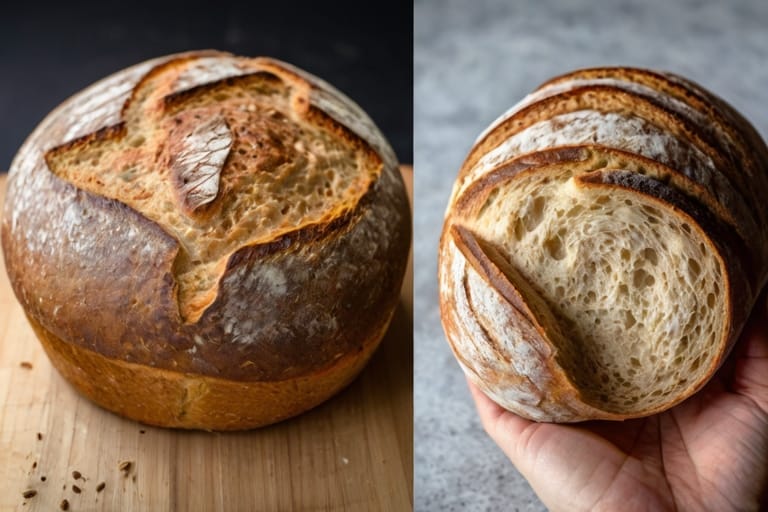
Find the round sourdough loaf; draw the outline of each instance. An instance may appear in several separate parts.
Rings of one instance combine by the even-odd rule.
[[[363,367],[383,337],[397,304],[410,242],[410,210],[393,151],[368,116],[351,100],[322,80],[282,62],[266,58],[242,58],[211,50],[162,57],[122,70],[75,95],[46,117],[23,145],[12,164],[2,222],[2,244],[12,288],[55,368],[83,394],[107,409],[151,425],[218,430],[253,428],[291,417],[321,403],[349,383]]]
[[[576,71],[545,83],[491,125],[477,140],[459,172],[446,215],[439,251],[440,306],[444,329],[455,355],[467,376],[500,405],[531,420],[564,422],[639,417],[663,411],[699,390],[720,366],[736,340],[766,280],[768,265],[768,207],[768,149],[752,126],[728,104],[697,85],[676,75],[629,68],[601,68]]]

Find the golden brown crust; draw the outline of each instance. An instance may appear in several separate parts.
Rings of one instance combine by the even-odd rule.
[[[762,140],[748,121],[737,111],[721,98],[714,95],[692,81],[676,75],[629,67],[604,67],[584,69],[561,75],[542,84],[536,89],[540,90],[549,85],[564,83],[574,79],[616,79],[644,85],[669,95],[699,111],[705,113],[709,118],[710,126],[703,126],[699,128],[712,132],[715,128],[726,132],[733,145],[724,149],[737,152],[733,162],[751,178],[758,179],[763,183],[768,179],[760,169],[765,169],[767,159],[762,159],[752,152],[756,149],[762,157],[766,154],[762,149]]]
[[[124,70],[71,98],[45,119],[22,147],[12,166],[1,229],[3,248],[11,284],[26,313],[45,335],[68,345],[57,352],[94,355],[114,362],[110,371],[133,365],[152,367],[146,378],[187,373],[228,383],[221,390],[253,389],[250,400],[256,405],[259,390],[271,393],[282,382],[311,382],[313,376],[336,375],[305,399],[287,400],[282,417],[317,398],[360,369],[357,361],[341,374],[334,369],[349,356],[370,350],[370,340],[380,338],[397,303],[410,245],[410,212],[403,183],[389,146],[367,116],[348,99],[319,80],[315,84],[281,66],[278,61],[240,58],[215,51],[166,57]],[[190,262],[177,235],[120,199],[63,179],[50,171],[62,162],[48,165],[62,153],[83,151],[88,145],[123,138],[137,120],[160,123],[170,111],[176,116],[198,98],[240,83],[262,80],[288,91],[300,109],[281,115],[294,116],[349,150],[360,173],[354,200],[336,204],[316,219],[238,246],[219,260],[220,277],[195,318],[184,315],[179,303],[179,269]],[[274,143],[253,158],[268,171],[277,167],[281,120],[265,107],[265,134]],[[215,201],[185,215],[203,220],[213,218],[228,193],[237,194],[230,183],[244,169],[229,166]],[[130,162],[141,148],[130,147],[115,162]],[[226,164],[238,164],[242,156],[233,146]],[[162,163],[170,156],[160,151],[147,157]],[[191,114],[175,126],[195,123]],[[208,428],[200,417],[198,427]]]
[[[199,375],[178,372],[106,357],[98,353],[61,340],[28,315],[29,321],[53,365],[78,391],[103,408],[143,423],[164,427],[223,431],[249,429],[269,425],[297,415],[322,403],[352,382],[373,354],[385,332],[386,327],[361,344],[360,349],[339,359],[326,369],[286,380],[247,383]]]
[[[230,53],[213,50],[198,51],[183,53],[160,58],[158,63],[152,67],[137,80],[133,86],[129,95],[124,101],[120,111],[121,117],[125,117],[129,108],[137,101],[137,93],[145,89],[146,84],[157,78],[168,71],[178,67],[182,64],[192,62],[204,57],[215,57],[230,58],[234,56]]]
[[[728,103],[692,81],[674,74],[627,67],[603,67],[577,70],[554,78],[540,85],[537,91],[577,84],[597,83],[610,84],[614,87],[632,87],[637,85],[647,88],[644,96],[653,100],[653,91],[657,91],[677,101],[677,110],[695,111],[700,118],[689,124],[703,134],[721,157],[719,170],[735,183],[758,219],[758,225],[764,225],[768,220],[768,212],[761,208],[762,202],[760,191],[768,188],[768,149],[752,125]],[[754,243],[763,236],[760,232],[752,235],[755,241],[748,239],[747,243]],[[764,241],[762,241],[761,257],[768,257]]]
[[[563,84],[575,79],[581,80],[612,79],[643,85],[668,95],[706,115],[709,120],[708,125],[699,125],[698,129],[707,132],[710,140],[718,138],[713,134],[719,129],[727,133],[730,144],[726,145],[723,140],[715,140],[721,151],[727,152],[734,151],[738,153],[731,161],[750,178],[761,178],[754,170],[761,164],[749,150],[752,147],[758,149],[754,143],[758,141],[749,132],[754,130],[743,117],[722,99],[710,93],[694,82],[675,75],[636,68],[620,67],[604,67],[579,70],[556,77],[540,85],[537,89],[540,90],[550,85]]]
[[[677,136],[693,143],[715,162],[716,166],[724,172],[730,171],[727,161],[710,136],[700,128],[670,109],[644,96],[612,87],[600,85],[591,85],[578,87],[543,99],[519,111],[514,116],[498,125],[473,147],[462,168],[464,173],[477,163],[481,155],[499,144],[499,142],[541,120],[542,112],[549,118],[563,113],[586,109],[602,112],[629,112],[665,129]],[[732,180],[737,179],[742,193],[747,189],[740,176],[734,173],[727,177]]]
[[[493,398],[513,412],[532,419],[548,421],[577,421],[583,418],[620,419],[624,416],[594,407],[590,389],[578,387],[579,375],[566,367],[554,340],[563,336],[547,307],[529,283],[491,247],[478,239],[466,228],[452,225],[449,231],[444,231],[440,246],[439,265],[441,277],[440,312],[449,345],[468,377]],[[504,316],[493,319],[487,318],[489,299]],[[506,329],[503,337],[498,327],[514,325],[515,340],[509,340],[510,331]],[[483,298],[473,296],[480,291],[478,285],[493,291]],[[452,279],[446,275],[456,268],[462,269]],[[483,327],[482,315],[488,323],[489,328]],[[478,284],[475,275],[483,281]]]

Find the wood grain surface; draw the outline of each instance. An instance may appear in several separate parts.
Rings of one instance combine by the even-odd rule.
[[[408,268],[400,304],[388,333],[367,368],[355,382],[331,400],[301,416],[270,427],[239,433],[218,433],[178,431],[145,426],[107,412],[78,395],[51,366],[18,305],[7,279],[4,264],[0,263],[0,491],[0,510],[58,510],[66,498],[70,511],[324,511],[328,510],[403,511],[412,509],[413,448],[412,369],[412,262]],[[403,173],[412,199],[412,171],[405,168]],[[5,175],[0,178],[0,205],[5,191]],[[132,462],[128,471],[118,468],[125,461]],[[33,497],[23,498],[26,490],[37,491]]]

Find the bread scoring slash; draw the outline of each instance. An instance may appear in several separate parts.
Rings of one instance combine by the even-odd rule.
[[[439,252],[440,311],[447,338],[464,372],[500,405],[531,420],[564,422],[640,417],[666,410],[701,389],[721,365],[738,336],[768,275],[768,239],[762,227],[768,224],[768,210],[760,200],[768,193],[768,149],[752,126],[728,104],[696,84],[675,75],[634,68],[599,68],[574,71],[545,83],[493,123],[477,140],[459,172],[446,214]]]
[[[350,382],[363,367],[384,334],[397,303],[410,241],[410,211],[394,153],[371,120],[357,105],[327,83],[288,64],[267,58],[247,58],[206,50],[163,57],[118,72],[69,99],[46,118],[24,144],[12,164],[2,226],[2,243],[12,287],[55,367],[85,395],[108,409],[149,424],[187,428],[242,429],[273,423],[317,405]]]

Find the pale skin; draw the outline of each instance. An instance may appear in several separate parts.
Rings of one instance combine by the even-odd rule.
[[[499,407],[470,382],[470,389],[484,428],[529,482],[544,504],[553,511],[749,511],[768,510],[768,311],[762,299],[735,349],[723,367],[702,391],[666,412],[646,418],[617,422],[595,421],[569,425],[531,422]]]

